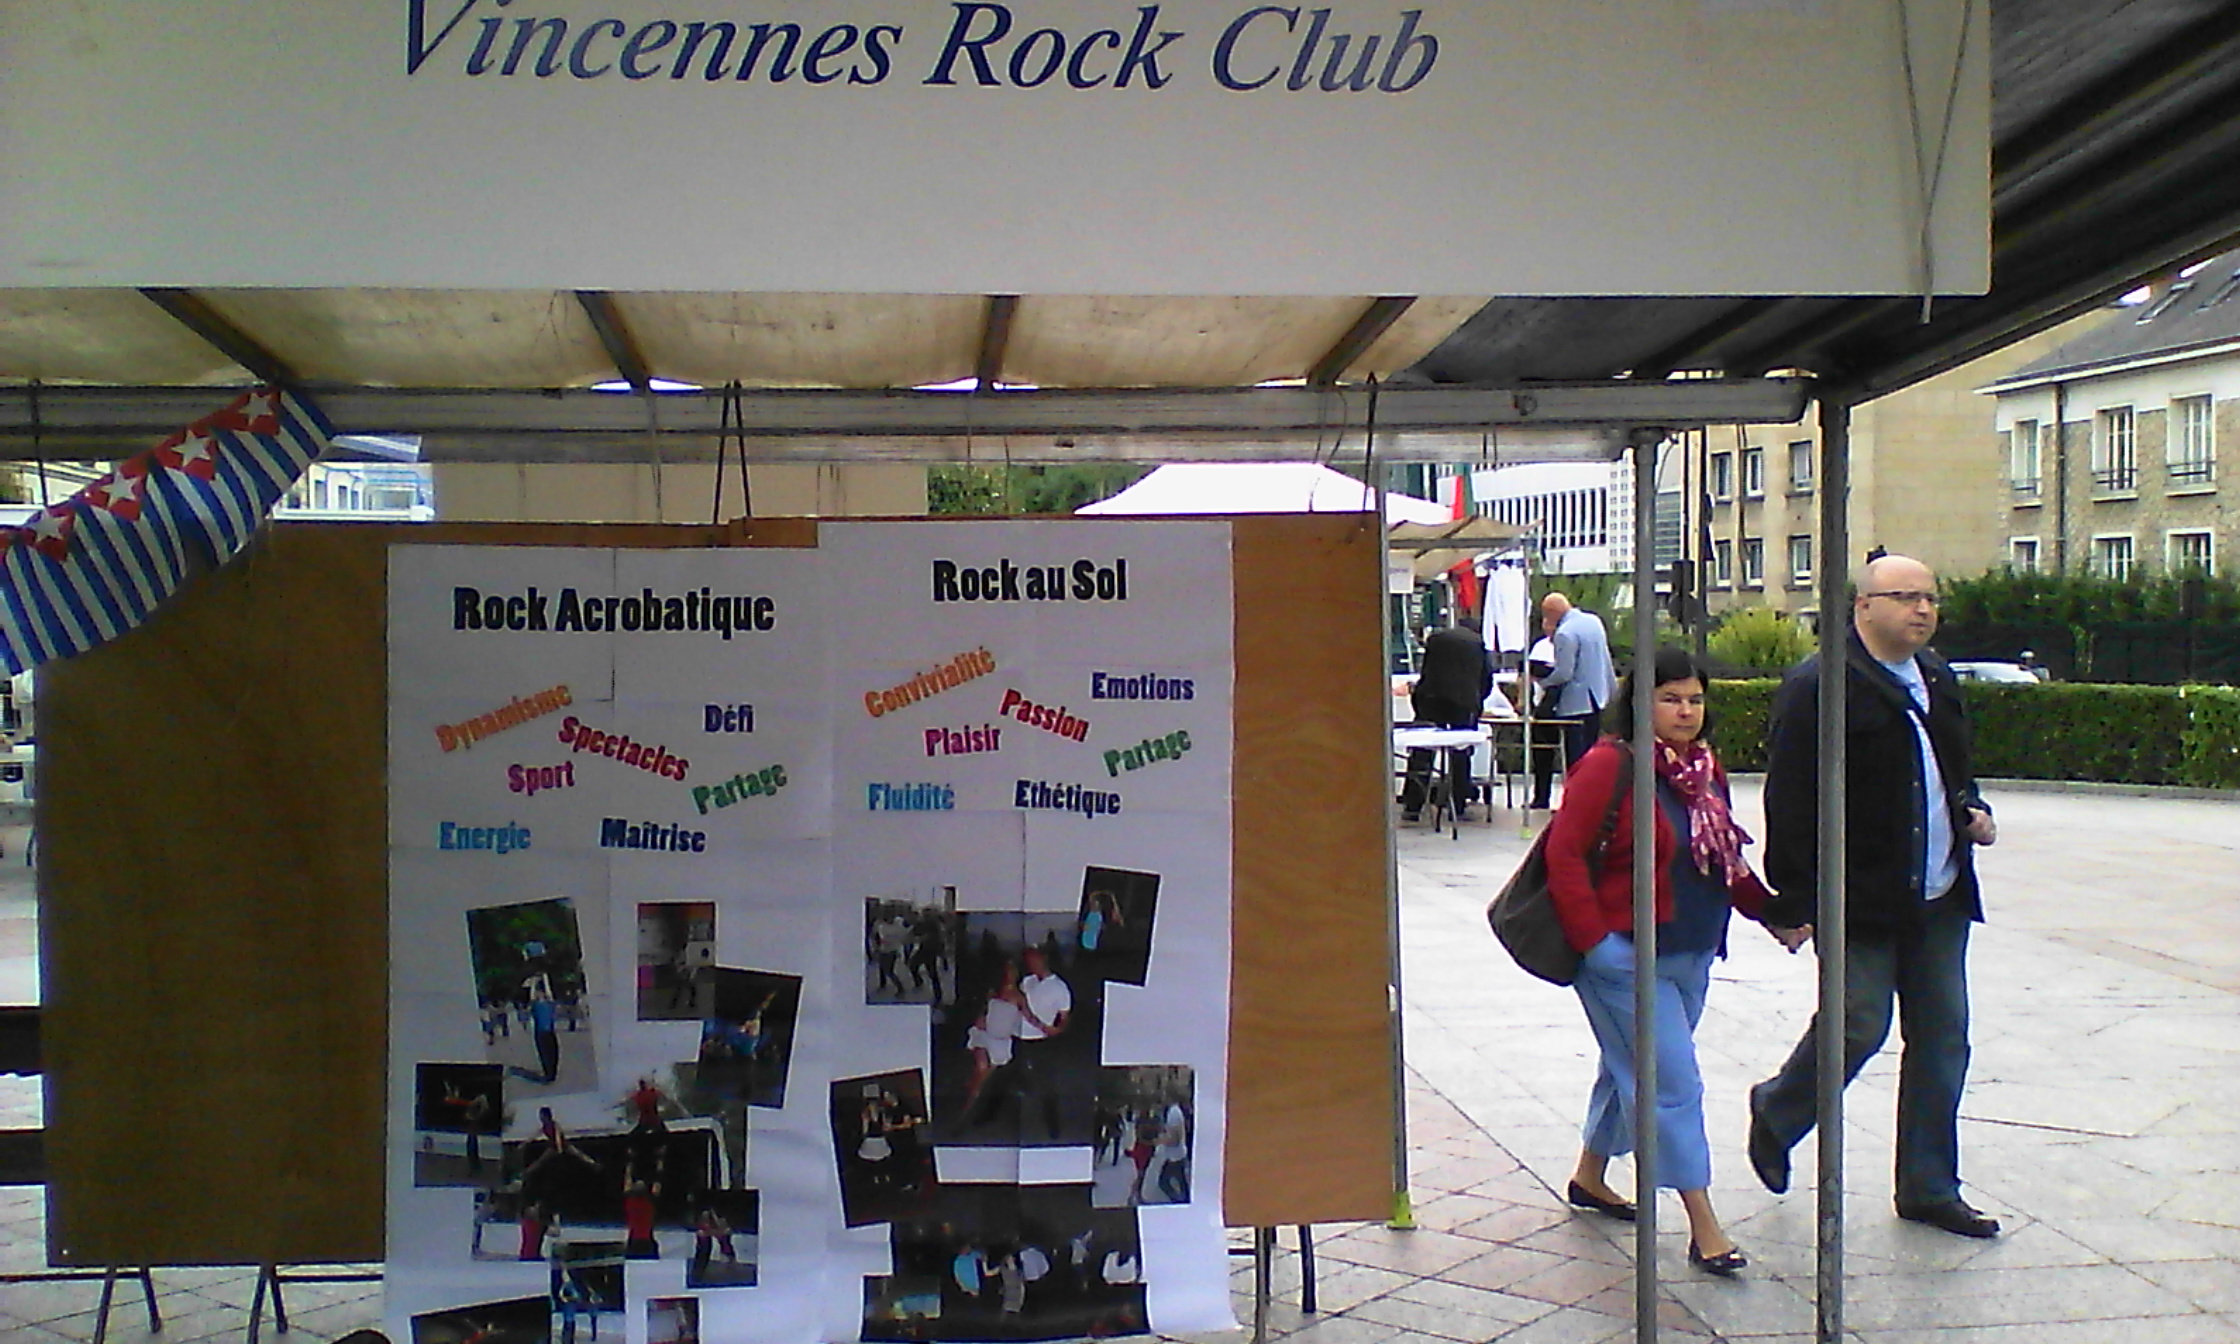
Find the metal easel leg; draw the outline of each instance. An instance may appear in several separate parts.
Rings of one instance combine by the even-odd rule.
[[[1253,1228],[1254,1302],[1253,1337],[1254,1344],[1265,1344],[1267,1336],[1267,1325],[1272,1292],[1272,1261],[1275,1244],[1275,1227],[1269,1226]]]
[[[1301,1224],[1296,1227],[1301,1271],[1301,1303],[1303,1312],[1311,1315],[1318,1311],[1311,1225]]]
[[[258,1281],[253,1296],[246,1336],[246,1344],[258,1344],[262,1314],[268,1288],[273,1311],[275,1333],[286,1334],[289,1328],[276,1265],[267,1264],[259,1267]]]
[[[149,1329],[151,1333],[160,1333],[163,1325],[152,1280],[152,1268],[144,1265],[139,1268],[137,1276],[140,1280],[149,1321]]]
[[[113,1265],[105,1267],[97,1310],[93,1344],[104,1344],[113,1297],[117,1268]]]

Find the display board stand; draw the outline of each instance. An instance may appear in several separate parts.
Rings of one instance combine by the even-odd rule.
[[[384,618],[387,550],[391,543],[621,547],[816,546],[816,521],[779,518],[712,527],[629,525],[282,525],[127,638],[43,673],[41,814],[51,1258],[74,1265],[335,1263],[381,1259],[387,946]],[[1278,515],[1234,519],[1235,667],[1231,1037],[1223,1219],[1234,1227],[1384,1218],[1394,1191],[1383,844],[1388,690],[1382,678],[1381,530],[1372,515]]]

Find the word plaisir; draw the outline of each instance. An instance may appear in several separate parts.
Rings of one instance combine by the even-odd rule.
[[[1422,8],[1394,11],[1262,5],[1237,10],[1210,36],[1168,25],[1161,3],[1113,8],[1109,18],[1062,26],[1041,22],[1033,6],[985,0],[954,0],[940,29],[897,22],[772,22],[698,16],[621,19],[610,15],[556,14],[566,0],[547,0],[542,7],[510,0],[406,0],[405,74],[434,70],[485,78],[687,82],[705,85],[873,86],[895,75],[926,86],[1065,90],[1161,90],[1186,71],[1202,70],[1216,87],[1231,92],[1407,93],[1430,76],[1440,56],[1441,41],[1424,26]]]
[[[633,595],[582,595],[572,586],[552,595],[533,586],[516,593],[487,593],[470,586],[455,586],[453,593],[453,629],[463,631],[558,632],[712,632],[729,641],[736,634],[771,631],[777,625],[776,600],[766,595],[713,593],[708,587],[680,594],[660,594],[648,587]]]

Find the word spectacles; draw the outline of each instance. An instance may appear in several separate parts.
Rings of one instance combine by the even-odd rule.
[[[1866,593],[1862,596],[1869,598],[1887,598],[1906,606],[1913,606],[1925,603],[1933,608],[1941,605],[1941,595],[1935,592],[1912,590],[1886,590]]]

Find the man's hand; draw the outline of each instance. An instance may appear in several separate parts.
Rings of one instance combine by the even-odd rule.
[[[1789,952],[1794,955],[1812,938],[1814,930],[1812,925],[1807,924],[1788,928],[1768,926],[1768,933]]]
[[[1966,829],[1968,835],[1978,846],[1990,846],[1996,843],[1997,835],[1996,823],[1990,812],[1982,808],[1971,805],[1968,809],[1969,817]]]

